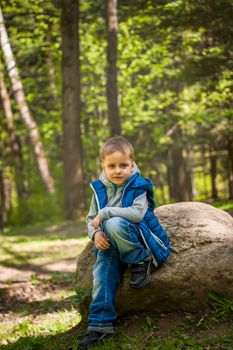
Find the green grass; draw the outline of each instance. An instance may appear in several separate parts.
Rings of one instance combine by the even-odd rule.
[[[43,237],[46,241],[48,235],[52,239],[60,238],[63,239],[74,237],[75,238],[82,236],[86,236],[86,225],[84,221],[77,221],[55,222],[47,221],[41,222],[39,221],[35,224],[30,224],[22,226],[9,226],[4,229],[2,235],[7,237],[12,236],[22,236],[26,237],[37,236]]]
[[[34,227],[30,226],[16,229],[8,229],[4,231],[3,235],[0,236],[0,264],[3,266],[19,266],[23,264],[32,264],[36,266],[56,261],[57,260],[69,258],[71,256],[77,256],[86,244],[88,240],[86,230],[86,226],[82,223],[69,223],[44,227],[43,225]]]
[[[71,346],[73,350],[78,350],[78,343],[86,331],[80,323],[79,304],[82,298],[79,291],[75,291],[75,272],[65,272],[58,269],[54,271],[48,271],[46,276],[34,271],[27,282],[17,283],[12,279],[7,280],[0,289],[0,303],[1,307],[0,320],[0,350],[68,350]],[[117,336],[116,340],[109,340],[95,348],[101,350],[140,350],[144,349],[153,350],[192,349],[199,350],[233,350],[233,301],[226,296],[220,295],[210,292],[208,303],[203,310],[195,314],[184,312],[169,314],[138,314],[118,321],[116,325]],[[28,269],[37,267],[46,270],[49,264],[66,259],[73,258],[79,254],[88,241],[84,227],[82,223],[63,223],[57,225],[42,227],[38,226],[6,232],[0,239],[0,262],[2,268],[15,267],[21,275]]]
[[[217,208],[223,210],[227,211],[232,210],[233,210],[233,200],[229,201],[217,201],[210,204]]]
[[[65,223],[47,226],[41,225],[23,227],[6,230],[0,238],[0,262],[2,274],[6,270],[6,276],[1,275],[0,301],[3,306],[3,311],[0,315],[0,349],[61,349],[64,337],[55,342],[54,337],[67,332],[80,322],[80,316],[76,300],[72,296],[74,295],[75,273],[59,271],[59,266],[53,271],[48,269],[50,265],[71,259],[74,263],[74,272],[76,258],[88,242],[86,227],[83,223],[74,223]],[[19,283],[10,277],[6,278],[11,269],[18,271],[17,279],[24,281]]]

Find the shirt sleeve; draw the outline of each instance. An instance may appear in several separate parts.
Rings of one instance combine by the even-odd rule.
[[[102,209],[99,210],[98,215],[101,221],[103,221],[113,217],[122,217],[127,219],[134,223],[139,223],[143,218],[148,208],[148,202],[146,194],[146,192],[144,192],[144,193],[136,198],[133,202],[132,206],[124,208],[118,207],[106,207]]]
[[[91,240],[95,239],[94,238],[95,233],[102,230],[100,226],[96,229],[93,227],[92,222],[95,217],[98,213],[98,210],[95,198],[95,197],[93,194],[91,201],[90,208],[88,214],[86,218],[86,221],[88,229],[88,235]]]

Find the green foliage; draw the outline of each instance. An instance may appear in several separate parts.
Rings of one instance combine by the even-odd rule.
[[[208,150],[214,148],[218,159],[217,170],[218,174],[217,181],[220,199],[228,197],[229,158],[227,153],[233,129],[232,116],[232,60],[230,60],[232,48],[232,6],[230,0],[210,1],[188,1],[184,0],[165,2],[146,1],[138,0],[131,2],[124,0],[118,3],[119,28],[118,35],[118,92],[123,134],[134,144],[137,162],[144,176],[153,178],[156,188],[155,192],[159,205],[171,201],[168,180],[168,172],[171,168],[170,152],[173,148],[175,142],[171,131],[176,124],[182,131],[179,141],[186,163],[191,170],[195,189],[194,200],[204,200],[211,196],[211,182]],[[58,2],[37,0],[28,1],[18,0],[11,1],[3,0],[1,4],[12,48],[14,53],[29,107],[38,124],[49,162],[59,192],[62,191],[63,163],[62,124],[61,29],[61,7]],[[98,176],[99,161],[98,157],[99,147],[109,135],[106,96],[106,38],[105,7],[103,2],[87,0],[80,3],[81,96],[82,138],[83,143],[85,182],[87,187],[91,178]],[[9,217],[9,224],[31,223],[53,217],[62,217],[62,195],[58,194],[59,199],[53,199],[44,194],[28,138],[28,131],[20,120],[17,107],[11,98],[16,132],[22,143],[22,177],[26,192],[26,199],[18,200],[15,188],[16,179],[13,157],[6,122],[3,117],[0,126],[0,138],[1,170],[5,165],[10,166],[10,178],[13,185],[12,197],[13,207]],[[10,80],[5,74],[6,85],[12,98]],[[187,154],[187,149],[191,150],[191,158]]]
[[[38,222],[48,221],[52,222],[53,221],[61,220],[63,211],[62,195],[59,196],[55,195],[50,195],[47,193],[42,192],[32,195],[28,198],[23,199],[19,202],[17,202],[16,206],[12,210],[9,215],[9,225],[17,225],[19,226],[29,224],[34,224]]]
[[[218,202],[219,201],[211,203],[212,206],[213,204],[213,206],[222,210],[229,211],[229,210],[233,210],[233,201],[222,201]]]

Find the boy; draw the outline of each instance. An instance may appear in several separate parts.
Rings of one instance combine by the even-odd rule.
[[[124,137],[113,137],[104,144],[101,151],[101,158],[102,172],[99,179],[90,183],[94,193],[87,219],[87,224],[90,238],[94,241],[95,246],[96,260],[93,272],[93,287],[87,334],[80,344],[80,349],[86,349],[90,346],[97,345],[102,339],[114,335],[113,322],[116,318],[116,313],[114,305],[116,290],[127,266],[131,264],[131,271],[130,286],[134,288],[141,288],[147,285],[150,280],[151,266],[152,262],[157,266],[168,258],[170,247],[167,235],[154,214],[155,205],[151,180],[143,179],[139,174],[138,168],[134,162],[134,151],[132,146]]]

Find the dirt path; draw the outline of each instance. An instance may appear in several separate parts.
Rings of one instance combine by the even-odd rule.
[[[65,307],[65,301],[58,302],[59,294],[63,289],[65,290],[73,288],[73,281],[70,279],[53,280],[53,273],[59,273],[59,276],[67,276],[75,272],[76,262],[77,258],[76,258],[62,259],[62,260],[40,266],[35,267],[31,265],[23,265],[19,268],[2,267],[0,273],[0,322],[8,322],[16,318],[15,317],[14,312],[25,307],[30,307],[36,315],[37,311],[43,306],[43,303],[54,300],[53,309]]]
[[[69,309],[71,304],[65,300],[73,292],[77,259],[79,254],[87,243],[85,228],[83,224],[72,223],[59,225],[27,232],[22,229],[17,235],[13,233],[1,238],[0,284],[0,322],[7,323],[24,318],[25,310],[28,317],[32,319],[48,312],[55,312],[62,309]]]

